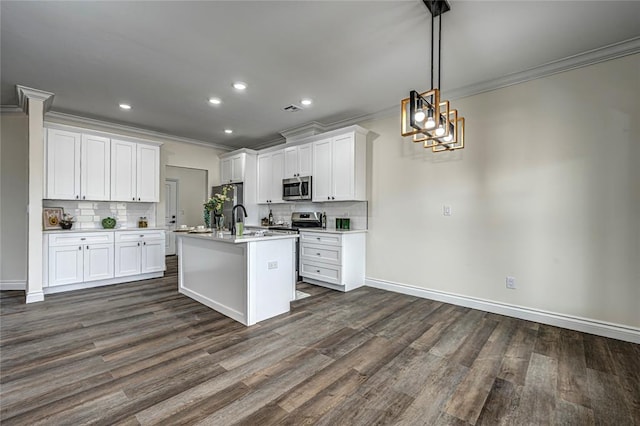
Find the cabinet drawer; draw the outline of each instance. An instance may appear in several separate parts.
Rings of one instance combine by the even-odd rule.
[[[114,232],[94,232],[92,233],[71,233],[49,234],[49,246],[63,246],[104,243],[114,243]]]
[[[317,244],[313,244],[305,242],[301,245],[300,249],[302,261],[307,260],[312,262],[317,261],[325,263],[329,263],[335,265],[341,265],[341,246],[334,246]]]
[[[339,234],[301,231],[300,235],[300,239],[301,243],[306,243],[304,242],[319,244],[337,246],[341,246],[342,238],[343,237]]]
[[[333,284],[342,285],[341,278],[341,267],[328,264],[318,263],[306,261],[302,261],[300,267],[300,274],[301,276],[315,279]]]
[[[115,242],[125,242],[145,240],[165,239],[165,232],[162,230],[151,230],[149,231],[119,231],[115,233]]]

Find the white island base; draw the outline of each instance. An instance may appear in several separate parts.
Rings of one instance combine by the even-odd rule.
[[[296,235],[289,235],[253,238],[217,237],[212,234],[182,234],[178,239],[179,292],[247,326],[290,311],[290,301],[295,300],[295,261],[294,256]]]

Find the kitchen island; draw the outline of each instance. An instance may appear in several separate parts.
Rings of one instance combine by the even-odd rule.
[[[247,326],[290,311],[290,301],[295,300],[295,240],[299,236],[294,234],[251,234],[240,237],[215,232],[211,233],[180,234],[177,240],[178,260],[178,280],[179,292]]]

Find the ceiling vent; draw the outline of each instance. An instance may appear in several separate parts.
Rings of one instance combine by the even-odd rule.
[[[291,105],[284,107],[283,110],[289,112],[297,112],[302,110],[302,107],[292,104]]]

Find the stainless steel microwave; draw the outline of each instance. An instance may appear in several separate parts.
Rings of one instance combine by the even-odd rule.
[[[290,201],[311,200],[312,196],[312,180],[311,176],[307,176],[301,177],[283,179],[283,187],[282,191],[284,201]]]

